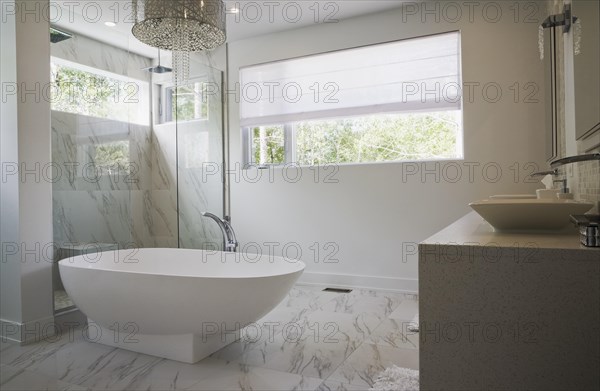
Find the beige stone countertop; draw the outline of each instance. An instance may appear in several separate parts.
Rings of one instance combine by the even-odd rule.
[[[431,245],[468,246],[523,247],[534,246],[539,249],[577,250],[589,252],[589,256],[596,257],[600,263],[600,248],[584,247],[579,240],[579,235],[575,226],[558,233],[531,233],[527,232],[519,233],[495,232],[492,226],[475,212],[471,212],[419,244],[424,246]]]

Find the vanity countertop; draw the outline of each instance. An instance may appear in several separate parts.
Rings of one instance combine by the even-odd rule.
[[[576,253],[587,252],[589,256],[598,256],[596,260],[600,261],[600,248],[586,247],[580,244],[578,231],[573,225],[572,232],[568,231],[556,233],[517,233],[495,232],[492,226],[475,212],[471,212],[465,216],[422,242],[421,245],[426,245],[477,246],[514,247],[524,247],[533,245],[539,249],[550,249],[571,250]]]
[[[526,389],[531,390],[598,389],[600,368],[600,259],[600,249],[581,246],[575,226],[572,233],[541,234],[529,233],[498,233],[481,217],[473,212],[419,244],[419,319],[421,326],[419,344],[421,390],[461,389],[474,391],[489,388],[500,390]]]

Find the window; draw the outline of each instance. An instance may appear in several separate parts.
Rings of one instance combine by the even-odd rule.
[[[51,63],[51,106],[52,110],[84,115],[94,117],[144,125],[149,125],[149,83],[78,64],[57,58],[52,58]]]
[[[286,162],[285,135],[285,127],[282,125],[276,125],[272,126],[262,126],[252,128],[252,161],[257,163],[262,166],[268,164],[281,164]]]
[[[130,138],[129,125],[126,123],[115,122],[106,127],[97,122],[91,124],[84,122],[78,126],[76,140],[77,154],[77,161],[80,165],[82,169],[78,170],[78,174],[90,179],[105,175],[129,175],[133,167],[131,163]],[[96,128],[96,133],[92,133],[91,128]]]
[[[107,170],[109,173],[113,170],[120,168],[129,169],[129,141],[119,141],[117,142],[107,143],[95,145],[95,151],[94,161],[97,167]]]
[[[75,139],[77,150],[77,161],[82,164],[82,171],[77,172],[89,179],[105,175],[129,175],[132,168],[130,160],[130,123],[145,125],[149,125],[150,118],[149,95],[149,83],[56,58],[51,58],[51,110],[93,117],[100,120],[78,122]],[[64,129],[60,131],[69,133]]]
[[[163,87],[164,91],[164,109],[165,115],[162,119],[161,123],[165,123],[178,121],[207,120],[208,116],[209,106],[207,92],[207,82],[196,82],[185,86],[175,86]]]
[[[247,67],[240,70],[241,94],[240,113],[244,147],[244,161],[250,165],[285,164],[313,165],[333,163],[355,163],[449,159],[463,158],[462,127],[462,96],[460,66],[460,32],[447,33],[309,56]]]

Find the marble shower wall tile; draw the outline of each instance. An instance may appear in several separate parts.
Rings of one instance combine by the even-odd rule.
[[[152,190],[146,204],[146,226],[151,229],[150,233],[152,237],[159,238],[169,238],[177,243],[178,237],[177,202],[177,194],[175,190]]]
[[[222,243],[221,233],[214,221],[201,217],[201,212],[210,211],[221,216],[223,209],[223,188],[221,172],[206,176],[205,165],[222,167],[222,105],[219,97],[210,97],[208,120],[149,126],[52,111],[53,161],[61,168],[62,174],[54,184],[55,195],[54,206],[56,240],[82,242],[99,241],[147,247],[167,247],[206,248],[208,243]],[[52,45],[52,56],[65,60],[150,83],[150,74],[140,70],[151,65],[151,60],[83,36],[76,35],[71,39]],[[101,175],[97,175],[96,149],[113,142],[128,143],[130,172],[101,169]],[[191,69],[192,79],[197,75],[199,79],[221,83],[221,72],[194,63]]]
[[[130,191],[53,191],[54,240],[61,243],[87,243],[91,242],[116,243],[123,247],[131,245],[132,237],[132,229]]]
[[[146,190],[151,189],[152,183],[152,142],[151,127],[133,124],[130,124],[129,147],[129,160],[133,171],[130,176],[130,188],[133,190]]]
[[[149,205],[144,199],[144,195],[150,189],[152,182],[152,140],[150,127],[75,114],[52,111],[53,161],[58,169],[53,185],[54,222],[55,241],[60,242],[81,243],[94,242],[117,243],[122,246],[152,246],[153,242],[145,232],[144,210],[138,210]],[[122,171],[96,161],[96,149],[115,142],[125,143],[128,149],[128,163]]]
[[[177,209],[178,205],[177,194],[177,167],[175,163],[177,154],[176,145],[176,129],[174,124],[154,125],[149,137],[150,145],[149,166],[150,166],[148,190],[138,202],[142,201],[140,217],[135,219],[135,227],[140,236],[145,238],[141,245],[145,247],[178,247],[178,230]]]
[[[220,230],[215,222],[202,216],[202,212],[210,212],[219,216],[223,215],[223,185],[222,178],[223,156],[223,142],[222,103],[220,97],[207,94],[203,97],[208,98],[208,115],[206,119],[186,122],[177,122],[178,145],[179,195],[180,221],[180,244],[186,248],[204,248],[213,249],[217,246],[221,247],[223,238]],[[204,67],[191,71],[203,75],[193,81],[206,81],[212,83],[221,79],[221,72]]]
[[[175,124],[164,124],[162,125],[154,125],[152,131],[152,155],[151,159],[152,173],[152,189],[157,190],[175,190],[177,174],[176,159],[177,153],[176,146],[176,129]]]
[[[53,162],[59,166],[62,174],[54,184],[54,215],[55,241],[86,242],[96,241],[116,243],[122,245],[153,246],[155,242],[148,234],[149,229],[145,225],[148,220],[143,218],[151,212],[143,209],[152,204],[147,202],[152,186],[152,134],[150,126],[68,113],[52,111]],[[151,66],[150,59],[80,35],[76,35],[71,39],[52,45],[51,52],[53,57],[149,83],[151,79],[150,74],[140,69]],[[124,143],[128,149],[126,170],[115,170],[96,161],[96,149],[110,143]],[[149,106],[140,109],[139,105],[149,104],[149,96],[140,96],[140,101],[131,106],[131,110],[149,113]],[[130,39],[124,35],[123,40]]]
[[[54,188],[58,190],[80,190],[84,191],[99,190],[140,190],[149,188],[151,181],[151,132],[148,126],[136,125],[118,121],[96,118],[70,113],[52,111],[52,153],[57,175],[53,175]],[[120,170],[116,164],[107,164],[97,160],[97,150],[115,143],[121,143],[128,150],[127,161]]]

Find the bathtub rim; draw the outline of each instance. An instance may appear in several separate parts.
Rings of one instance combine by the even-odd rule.
[[[201,279],[246,279],[265,278],[289,275],[297,273],[303,273],[306,268],[306,264],[300,260],[289,259],[279,256],[271,256],[278,262],[289,266],[289,270],[274,272],[274,271],[266,273],[255,275],[202,275],[179,272],[177,273],[171,272],[167,273],[161,272],[153,272],[134,270],[125,270],[105,267],[105,265],[99,266],[99,263],[82,261],[84,264],[70,261],[76,259],[80,259],[91,254],[82,254],[75,256],[62,259],[58,261],[59,269],[64,267],[68,268],[128,274],[137,275],[166,276],[164,277],[181,277]],[[142,250],[154,250],[185,251],[190,252],[194,251],[203,252],[208,250],[194,249],[170,248],[164,248],[138,248],[115,250],[105,251],[101,253],[113,253],[121,251]],[[214,254],[246,254],[244,253],[231,253],[220,251],[210,251]],[[260,263],[258,262],[245,262],[251,264]],[[265,258],[268,256],[260,255]],[[235,264],[243,262],[235,262]]]

